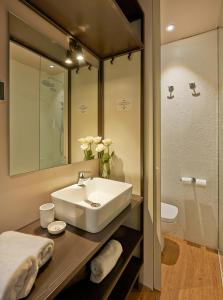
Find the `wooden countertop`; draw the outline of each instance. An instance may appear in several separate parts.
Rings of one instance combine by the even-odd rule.
[[[72,226],[68,225],[65,232],[57,236],[50,235],[47,230],[40,227],[39,221],[36,221],[25,227],[20,230],[21,232],[28,233],[50,238],[54,240],[55,247],[52,259],[40,270],[33,289],[30,294],[26,299],[33,299],[37,300],[52,299],[62,291],[62,290],[71,280],[86,264],[102,246],[123,223],[131,211],[142,202],[142,197],[136,195],[132,195],[132,200],[130,205],[108,225],[100,232],[95,234],[89,233]]]

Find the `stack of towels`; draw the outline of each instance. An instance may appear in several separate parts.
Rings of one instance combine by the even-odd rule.
[[[14,300],[26,297],[29,293],[35,281],[39,268],[47,262],[52,255],[54,247],[54,242],[50,239],[13,231],[8,231],[0,234],[0,300]]]
[[[91,275],[90,280],[95,283],[100,283],[110,272],[115,266],[123,250],[121,243],[116,240],[110,240],[104,247],[96,257],[92,260],[90,265],[91,271]]]

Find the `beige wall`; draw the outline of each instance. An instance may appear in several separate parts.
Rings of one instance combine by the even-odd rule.
[[[161,260],[160,237],[160,6],[160,0],[138,0],[144,12],[145,23],[144,32],[144,51],[145,55],[144,60],[144,254],[143,277],[142,279],[144,284],[152,289],[161,289]]]
[[[81,67],[77,75],[75,70],[73,70],[71,79],[72,89],[71,103],[72,119],[71,131],[72,141],[71,149],[72,153],[72,162],[77,162],[83,160],[83,152],[80,148],[80,144],[78,141],[79,138],[89,136],[98,136],[98,68],[92,67],[90,71],[86,65],[85,67]]]
[[[9,175],[9,125],[8,111],[9,107],[8,96],[6,92],[6,101],[0,101],[0,203],[1,207],[0,212],[0,231],[11,229],[15,229],[24,225],[38,218],[38,206],[42,203],[50,200],[50,193],[57,189],[72,183],[77,180],[77,174],[79,170],[91,170],[95,176],[98,170],[98,161],[93,161],[86,163],[81,163],[44,170],[23,175],[11,177]],[[21,3],[16,0],[12,0],[6,1],[0,1],[0,36],[1,40],[0,45],[0,80],[5,82],[7,92],[8,86],[8,42],[7,19],[7,9],[10,8],[15,13],[30,23],[36,26],[46,34],[50,34],[53,39],[65,43],[66,39],[63,35],[45,21],[37,16]]]
[[[133,185],[133,192],[137,194],[141,194],[140,185],[140,151],[141,147],[140,142],[140,100],[141,94],[140,90],[141,78],[140,74],[141,70],[141,57],[140,52],[132,54],[131,60],[129,60],[127,55],[121,56],[115,59],[112,65],[108,59],[104,64],[104,136],[113,140],[112,148],[115,152],[115,156],[112,161],[111,172],[111,177],[115,179],[128,182]]]

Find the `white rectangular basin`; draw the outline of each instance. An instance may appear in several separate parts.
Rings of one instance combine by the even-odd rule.
[[[79,186],[76,184],[66,187],[51,194],[52,200],[55,205],[55,215],[57,219],[62,220],[72,225],[92,233],[96,233],[100,231],[108,224],[130,204],[132,192],[132,186],[131,184],[100,178],[94,178],[85,182],[85,186]],[[92,207],[88,201],[96,202],[101,205],[98,207]]]

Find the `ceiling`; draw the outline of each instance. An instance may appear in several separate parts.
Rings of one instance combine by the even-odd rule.
[[[171,42],[188,37],[214,29],[221,25],[220,22],[221,21],[220,14],[221,14],[223,19],[223,12],[221,13],[221,5],[222,0],[161,0],[161,43],[163,44]],[[174,24],[176,28],[173,32],[166,32],[165,28],[169,24]]]

